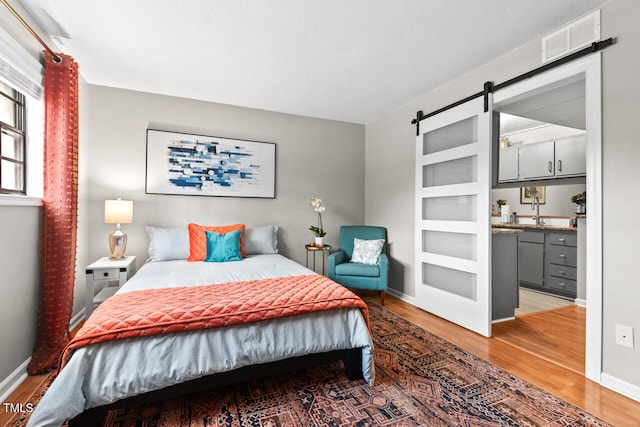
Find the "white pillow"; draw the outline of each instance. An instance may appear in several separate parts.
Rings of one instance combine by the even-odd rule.
[[[381,253],[385,240],[383,239],[365,240],[354,238],[354,248],[350,262],[368,264],[372,265],[377,264],[379,256]]]
[[[253,227],[247,227],[245,231],[244,237],[245,255],[270,254],[274,254],[278,253],[278,243],[277,236],[278,226],[274,225],[267,225],[269,226]]]
[[[189,235],[187,227],[166,228],[148,226],[144,227],[149,239],[149,262],[187,259],[189,256],[190,246]]]

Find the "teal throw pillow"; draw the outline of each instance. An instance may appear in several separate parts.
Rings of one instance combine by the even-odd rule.
[[[205,231],[206,237],[207,255],[204,262],[217,262],[238,261],[242,260],[240,249],[240,238],[242,230],[238,229],[233,231],[222,234],[212,231]]]

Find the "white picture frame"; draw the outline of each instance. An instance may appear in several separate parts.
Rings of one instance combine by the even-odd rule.
[[[145,193],[150,194],[261,198],[275,198],[276,143],[262,142],[159,130],[147,129],[146,162],[146,174]]]

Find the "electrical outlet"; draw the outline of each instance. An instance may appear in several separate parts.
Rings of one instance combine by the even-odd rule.
[[[633,328],[625,325],[616,324],[616,344],[631,348],[634,348]]]

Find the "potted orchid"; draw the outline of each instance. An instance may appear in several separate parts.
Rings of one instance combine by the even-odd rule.
[[[314,211],[317,212],[318,217],[318,221],[317,226],[310,226],[308,230],[312,231],[315,236],[315,245],[319,247],[323,247],[323,239],[327,232],[323,229],[322,214],[325,210],[325,207],[323,206],[322,199],[315,197],[311,197],[309,205],[314,208]]]

